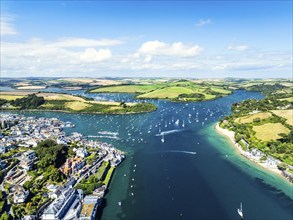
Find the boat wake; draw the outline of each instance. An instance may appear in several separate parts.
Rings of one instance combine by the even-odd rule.
[[[167,153],[181,153],[195,155],[198,153],[192,151],[188,151],[174,150],[169,150],[167,151],[162,151],[160,152]]]
[[[120,140],[120,138],[116,136],[110,136],[96,135],[90,135],[86,137],[93,138],[106,138]]]
[[[161,136],[171,134],[173,133],[177,133],[183,131],[184,129],[179,130],[181,129],[173,129],[175,130],[164,131],[160,133],[155,135],[156,136]]]
[[[87,137],[96,138],[104,138],[115,139],[120,140],[119,136],[118,138],[119,133],[117,132],[104,131],[100,131],[99,130],[98,135],[91,135]]]
[[[98,134],[107,135],[112,135],[116,136],[120,134],[117,132],[104,131],[100,131],[99,133],[98,131]]]

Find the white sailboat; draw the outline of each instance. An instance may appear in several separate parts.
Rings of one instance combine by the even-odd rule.
[[[162,143],[164,143],[164,135],[163,133],[161,140]]]
[[[237,209],[237,211],[241,218],[243,219],[243,215],[242,202],[240,204],[240,208]]]

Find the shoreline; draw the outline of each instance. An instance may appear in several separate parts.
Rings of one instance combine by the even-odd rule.
[[[227,138],[233,145],[237,152],[250,161],[261,167],[270,172],[276,174],[284,179],[286,179],[289,183],[293,184],[283,175],[282,171],[277,168],[269,167],[269,166],[265,164],[255,160],[246,156],[246,151],[244,151],[240,145],[241,144],[236,143],[234,136],[234,132],[220,127],[219,124],[219,122],[217,122],[217,123],[214,127],[218,134],[220,134]]]

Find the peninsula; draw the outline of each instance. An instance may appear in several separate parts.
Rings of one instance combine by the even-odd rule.
[[[131,93],[136,94],[136,99],[166,99],[171,101],[182,102],[190,102],[211,100],[231,94],[232,90],[228,88],[230,86],[220,85],[214,82],[208,83],[201,82],[197,82],[190,80],[168,80],[170,81],[162,82],[159,81],[151,83],[139,83],[118,85],[102,86],[93,89],[89,89],[88,92],[93,93]]]
[[[84,97],[67,94],[58,93],[34,92],[10,91],[6,92],[0,92],[0,102],[1,110],[31,110],[60,111],[72,113],[82,113],[105,114],[124,114],[139,113],[148,112],[156,110],[156,106],[150,103],[145,102],[133,103],[120,102],[102,101],[96,101],[92,99]]]
[[[265,98],[260,100],[251,99],[238,103],[234,103],[232,106],[232,114],[221,119],[219,123],[216,126],[216,130],[220,133],[228,137],[241,153],[243,155],[247,158],[268,169],[283,175],[291,182],[293,182],[293,117],[292,88],[286,87],[279,87],[274,84],[262,84],[260,85],[253,85],[253,89],[264,92]]]

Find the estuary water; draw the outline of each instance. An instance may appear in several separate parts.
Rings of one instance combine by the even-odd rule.
[[[88,136],[93,136],[99,140],[111,143],[116,147],[126,152],[126,160],[116,169],[106,197],[106,203],[101,216],[101,220],[124,219],[138,220],[191,219],[221,219],[225,220],[240,219],[237,210],[241,201],[243,205],[244,219],[285,220],[292,220],[293,216],[292,210],[293,204],[292,185],[281,177],[268,172],[239,155],[227,139],[217,134],[214,128],[216,122],[222,117],[229,114],[232,103],[252,98],[260,99],[264,97],[259,93],[238,90],[226,97],[211,101],[192,103],[175,103],[162,100],[151,101],[158,106],[158,110],[150,113],[127,115],[105,115],[73,114],[50,112],[26,112],[21,114],[42,117],[56,117],[62,120],[74,122],[76,128],[67,128],[66,132],[70,133],[76,131]],[[133,96],[125,94],[93,94],[89,96],[99,99],[107,99],[131,101]],[[117,136],[107,136],[99,135],[101,131],[118,132]],[[83,94],[84,90],[78,93]],[[117,204],[121,202],[121,207]]]

